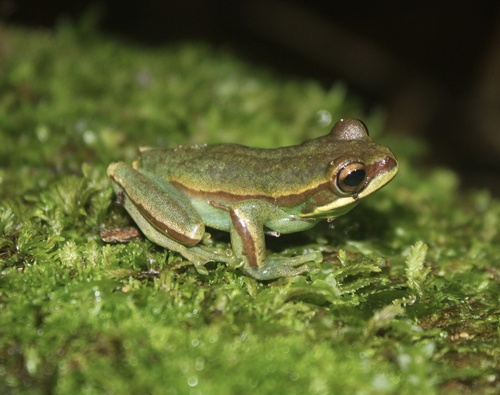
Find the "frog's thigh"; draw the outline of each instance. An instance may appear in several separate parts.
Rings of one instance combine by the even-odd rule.
[[[165,182],[155,182],[150,178],[126,164],[119,162],[111,164],[108,168],[108,175],[115,182],[113,186],[117,194],[124,193],[124,206],[147,237],[158,244],[163,245],[160,241],[164,239],[166,235],[185,245],[191,246],[197,244],[202,238],[204,234],[204,225],[200,216],[192,206],[189,200],[185,195],[170,184]]]

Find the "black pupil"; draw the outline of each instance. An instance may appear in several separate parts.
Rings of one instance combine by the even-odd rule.
[[[364,181],[366,173],[365,170],[361,169],[357,169],[352,171],[347,175],[343,181],[344,185],[351,187],[355,187],[358,186]]]

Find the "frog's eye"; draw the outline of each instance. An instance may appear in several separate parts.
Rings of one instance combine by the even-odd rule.
[[[337,173],[335,184],[336,188],[340,194],[344,195],[355,194],[361,190],[365,186],[366,175],[365,164],[358,162],[351,162],[342,167]]]

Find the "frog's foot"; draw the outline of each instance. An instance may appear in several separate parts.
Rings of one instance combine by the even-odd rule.
[[[246,274],[258,280],[271,280],[283,277],[299,275],[312,269],[307,265],[305,264],[309,262],[320,263],[323,259],[321,252],[317,251],[293,257],[269,256],[262,267],[256,268],[245,266],[243,269]]]

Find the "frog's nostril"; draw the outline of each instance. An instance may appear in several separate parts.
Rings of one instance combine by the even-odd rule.
[[[392,157],[386,157],[382,159],[369,166],[368,167],[368,179],[370,180],[377,177],[379,175],[384,174],[390,172],[396,168],[397,168],[397,161]]]

